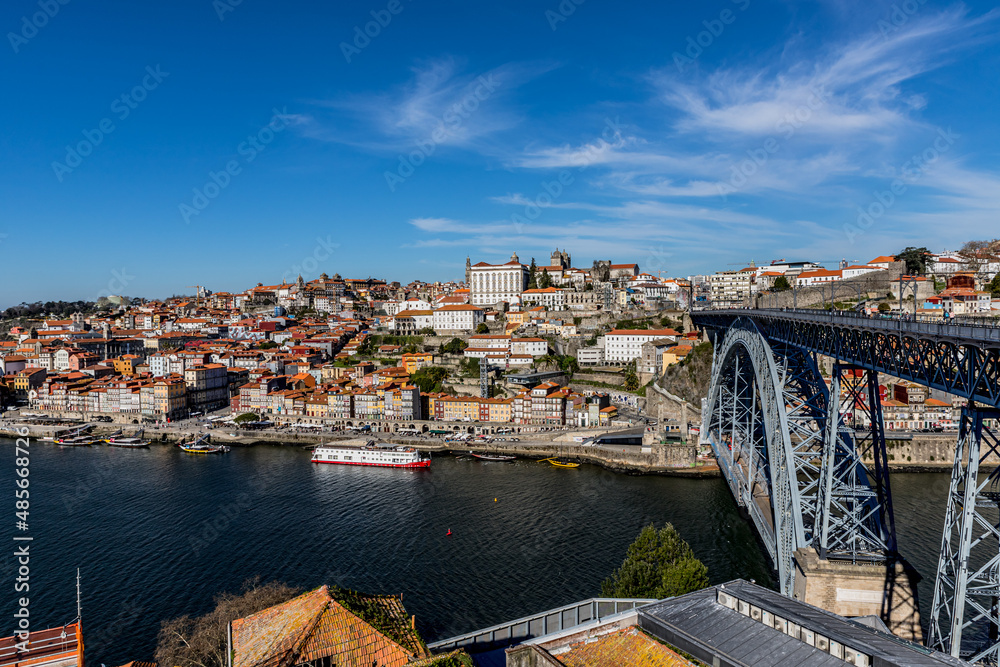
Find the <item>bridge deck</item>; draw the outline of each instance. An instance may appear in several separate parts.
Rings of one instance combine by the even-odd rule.
[[[1000,326],[990,318],[952,322],[930,321],[925,319],[869,317],[855,312],[794,309],[721,309],[692,311],[692,320],[697,326],[726,330],[739,320],[750,320],[770,343],[778,342],[837,359],[844,363],[880,372],[977,401],[994,408],[1000,408]]]

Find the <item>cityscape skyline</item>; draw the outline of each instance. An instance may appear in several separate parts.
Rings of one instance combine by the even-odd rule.
[[[797,3],[733,0],[702,7],[663,7],[641,4],[619,14],[572,2],[487,9],[446,2],[424,7],[401,0],[367,6],[282,9],[231,2],[182,2],[166,10],[61,4],[39,19],[40,3],[18,3],[3,10],[11,64],[0,75],[7,87],[34,101],[0,111],[8,129],[3,173],[8,203],[0,244],[12,279],[0,293],[0,308],[35,299],[94,299],[103,292],[166,297],[196,283],[228,291],[302,272],[308,280],[324,273],[395,280],[461,280],[464,259],[497,261],[515,251],[528,259],[568,246],[581,268],[606,258],[681,277],[782,257],[831,263],[843,258],[853,262],[910,245],[951,250],[995,224],[998,135],[991,118],[998,91],[981,83],[1000,62],[995,30],[1000,13],[988,3]]]

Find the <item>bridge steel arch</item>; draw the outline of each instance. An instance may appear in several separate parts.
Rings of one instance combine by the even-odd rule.
[[[981,664],[1000,665],[1000,468],[988,469],[1000,452],[1000,328],[995,320],[966,320],[945,323],[899,318],[873,319],[856,314],[787,309],[693,310],[692,322],[714,332],[717,344],[709,397],[703,405],[702,437],[711,443],[735,494],[739,488],[742,448],[728,449],[744,407],[728,394],[737,394],[729,358],[731,330],[755,331],[770,351],[777,369],[799,369],[808,383],[809,370],[801,359],[823,355],[835,360],[831,389],[812,407],[825,406],[825,416],[796,436],[791,415],[800,411],[785,388],[786,423],[792,431],[790,439],[772,439],[793,450],[820,425],[824,433],[818,490],[813,512],[809,470],[800,465],[795,475],[804,540],[831,559],[897,559],[877,374],[884,373],[968,399],[963,411],[956,447],[926,644],[934,649]],[[860,432],[844,423],[844,415],[859,408],[870,416],[872,429]],[[757,527],[774,558],[780,537],[770,535]],[[845,389],[848,411],[841,408],[841,382],[848,382]],[[771,474],[760,477],[773,485]],[[782,580],[782,592],[788,593],[786,580]]]
[[[877,446],[861,451],[842,419],[838,388],[831,394],[819,372],[815,355],[779,341],[769,341],[750,318],[738,318],[726,329],[717,331],[711,386],[703,408],[702,438],[710,443],[736,501],[750,516],[777,572],[780,591],[790,597],[795,589],[795,551],[814,546],[824,557],[859,562],[884,562],[895,558],[895,539],[887,477],[869,470],[863,462],[864,453],[884,465],[884,439],[879,458]],[[846,368],[837,367],[835,382]]]

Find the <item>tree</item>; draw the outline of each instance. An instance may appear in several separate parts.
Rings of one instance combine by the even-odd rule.
[[[707,567],[696,558],[689,544],[683,540],[672,525],[668,523],[658,532],[653,523],[643,528],[637,538],[629,547],[621,567],[602,583],[601,592],[603,597],[624,598],[663,598],[681,595],[709,586]]]
[[[978,241],[967,241],[958,252],[965,264],[965,269],[973,272],[978,276],[983,272],[988,264],[996,261],[994,254],[999,241],[989,241],[982,240]]]
[[[548,273],[547,269],[543,268],[541,277],[538,282],[538,287],[541,289],[546,289],[552,286],[552,282],[551,278]]]
[[[575,373],[579,371],[579,364],[576,357],[569,355],[559,355],[557,358],[559,368],[571,378]]]
[[[279,582],[272,582],[262,585],[257,577],[246,582],[240,595],[225,593],[216,597],[214,609],[204,616],[193,618],[187,615],[163,622],[160,628],[155,656],[157,663],[174,667],[223,667],[228,663],[227,654],[228,624],[236,619],[245,617],[286,601],[297,595],[301,590]]]
[[[889,304],[885,302],[881,302],[878,306],[878,311],[881,313],[885,313],[890,312],[891,308]]]
[[[987,289],[991,294],[993,298],[1000,298],[1000,273],[998,273],[987,286]]]
[[[438,393],[442,391],[443,385],[443,381],[449,376],[449,372],[445,367],[431,366],[419,369],[411,375],[411,382],[419,388],[421,392],[431,392]]]
[[[278,347],[278,344],[276,342],[269,340],[265,340],[258,345],[258,349],[265,350],[273,349]]]
[[[527,289],[535,289],[538,287],[537,280],[537,269],[536,264],[534,258],[532,258],[529,268],[529,272]]]
[[[463,352],[466,346],[466,344],[459,338],[454,338],[446,344],[441,344],[440,349],[440,354],[458,354]]]
[[[485,334],[489,333],[489,329],[488,325],[484,322],[479,324],[476,328],[475,333],[478,334]]]
[[[790,290],[792,287],[787,277],[783,275],[776,277],[772,289],[776,292],[781,292]]]
[[[906,272],[911,275],[923,275],[926,271],[926,264],[928,256],[932,253],[925,247],[907,247],[895,256],[896,261],[903,261],[906,265]]]
[[[243,413],[234,418],[234,422],[237,424],[242,424],[244,423],[258,421],[259,419],[259,415],[255,413],[246,412],[248,413]]]
[[[634,360],[626,366],[624,376],[624,388],[626,391],[633,392],[638,390],[640,383],[636,371],[636,364]]]

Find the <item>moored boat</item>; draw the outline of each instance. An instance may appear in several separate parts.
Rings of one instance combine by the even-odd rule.
[[[420,468],[429,467],[431,463],[430,457],[419,452],[415,448],[378,443],[373,440],[361,440],[321,445],[314,449],[311,462],[345,465],[405,468]]]
[[[230,451],[230,447],[223,445],[214,445],[207,442],[207,436],[203,436],[195,440],[177,445],[185,452],[196,454],[215,454],[226,453]]]
[[[491,454],[481,454],[470,452],[470,455],[478,459],[486,461],[507,462],[515,460],[516,456],[511,455]]]
[[[61,446],[77,446],[75,447],[90,446],[96,442],[93,438],[85,436],[73,436],[75,437],[57,438],[53,441]]]
[[[550,458],[548,459],[543,459],[542,462],[548,462],[552,465],[557,467],[570,468],[577,468],[581,464],[567,461],[563,461],[555,458]]]
[[[144,448],[149,447],[149,442],[138,438],[129,437],[125,438],[119,437],[105,438],[103,442],[110,446],[122,448]]]

